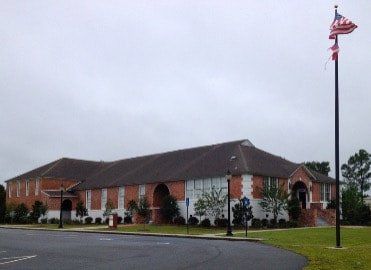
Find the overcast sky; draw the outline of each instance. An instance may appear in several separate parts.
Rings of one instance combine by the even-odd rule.
[[[330,55],[328,49],[333,43],[328,38],[330,24],[334,17],[333,1],[68,1],[1,1],[0,6],[0,182],[61,157],[68,157],[92,160],[111,160],[247,138],[259,148],[297,162],[316,160],[334,161],[334,63],[329,62],[325,71],[325,63]],[[361,147],[371,152],[371,56],[371,0],[358,1],[338,1],[340,13],[354,21],[359,27],[352,34],[340,37],[339,83],[340,87],[340,151],[342,164]]]

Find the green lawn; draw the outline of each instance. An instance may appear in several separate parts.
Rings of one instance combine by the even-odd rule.
[[[127,232],[142,232],[155,233],[176,234],[187,234],[186,226],[163,225],[153,225],[155,224],[146,225],[144,230],[143,224],[138,224],[133,225],[121,225],[118,227],[118,231]],[[194,227],[190,226],[189,229],[189,234],[191,235],[212,234],[216,234],[225,232],[226,230],[222,228],[223,229],[217,228],[208,228]]]
[[[291,250],[301,254],[307,257],[309,261],[309,265],[306,269],[367,269],[371,269],[371,227],[356,228],[348,227],[345,228],[341,227],[341,241],[342,245],[346,249],[328,249],[335,246],[335,228],[310,228],[281,231],[261,231],[248,233],[248,237],[258,237],[263,238],[265,243]],[[235,236],[245,236],[241,232]]]

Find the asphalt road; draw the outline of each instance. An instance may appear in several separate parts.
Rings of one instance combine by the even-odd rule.
[[[294,253],[262,244],[249,242],[236,242],[220,240],[207,240],[160,237],[99,234],[64,232],[5,229],[0,229],[0,269],[286,269],[302,269],[306,264],[306,259]]]

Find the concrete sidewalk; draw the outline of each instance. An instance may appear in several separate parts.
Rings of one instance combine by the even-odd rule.
[[[176,234],[157,233],[137,232],[127,232],[112,230],[108,230],[107,227],[107,226],[92,227],[80,228],[74,228],[66,229],[68,228],[60,229],[48,228],[32,227],[28,225],[1,225],[0,228],[9,229],[16,229],[44,231],[61,231],[66,232],[89,233],[98,233],[102,234],[123,235],[131,235],[146,236],[167,237],[182,238],[199,239],[216,240],[239,241],[255,242],[259,242],[263,240],[262,238],[255,238],[235,237],[231,237],[223,236],[223,234],[218,234],[214,235],[210,234],[198,235]],[[100,229],[107,229],[105,231]]]

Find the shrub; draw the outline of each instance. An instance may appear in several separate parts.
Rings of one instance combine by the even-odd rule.
[[[14,222],[17,223],[25,224],[29,222],[28,213],[29,215],[28,209],[24,203],[20,203],[22,204],[17,205],[14,211]]]
[[[181,216],[176,216],[178,217],[175,217],[173,221],[175,225],[185,225],[185,218]]]
[[[278,223],[278,227],[281,228],[286,228],[286,220],[284,219],[279,219]]]
[[[270,219],[268,227],[271,228],[276,228],[277,226],[277,221],[274,219]]]
[[[80,220],[84,217],[88,215],[88,211],[85,207],[82,201],[78,201],[77,205],[76,206],[76,217],[79,217]]]
[[[101,224],[102,222],[102,218],[101,217],[97,217],[96,219],[95,217],[95,223],[97,224]]]
[[[214,222],[215,226],[220,227],[227,227],[228,223],[228,219],[224,218],[216,218]]]
[[[109,217],[105,218],[105,224],[108,224],[109,222]]]
[[[261,220],[261,223],[263,228],[267,228],[268,224],[268,219],[265,218]]]
[[[50,224],[59,224],[59,219],[57,218],[50,218],[49,221]]]
[[[128,215],[124,217],[124,224],[132,224],[132,217]]]
[[[121,224],[123,220],[124,219],[120,216],[118,216],[117,219],[118,224]]]
[[[245,206],[243,205],[243,201],[244,200],[240,199],[239,203],[235,204],[232,208],[233,216],[233,220],[232,222],[236,228],[237,227],[239,226],[241,227],[245,226],[245,218],[247,218],[247,221],[251,220],[253,217],[252,210],[252,206]]]
[[[210,227],[211,225],[211,223],[209,219],[207,218],[206,218],[200,222],[200,226],[203,227]]]
[[[296,222],[299,218],[301,213],[301,209],[300,202],[296,196],[295,194],[291,194],[291,198],[288,202],[288,211],[290,220],[296,220]]]
[[[331,201],[327,204],[326,209],[336,209],[336,200],[329,200]]]
[[[47,224],[47,220],[48,222],[47,218],[43,218],[40,220],[42,224]]]
[[[199,225],[198,224],[199,222],[198,218],[191,215],[188,220],[188,224],[191,226]]]
[[[287,222],[287,227],[291,228],[295,228],[300,226],[299,225],[298,221],[294,220],[291,220]]]
[[[73,221],[72,219],[72,224],[77,225],[83,224],[82,223],[82,221],[78,219],[74,219]]]
[[[251,227],[253,228],[260,229],[262,227],[262,223],[260,219],[254,218],[253,217]]]
[[[63,220],[63,223],[69,225],[70,225],[74,222],[72,220],[68,219],[67,220]]]
[[[162,199],[160,211],[163,218],[168,222],[174,221],[173,220],[174,218],[179,216],[180,210],[177,201],[175,197],[171,195],[167,195]]]
[[[43,202],[36,200],[34,204],[32,206],[32,211],[30,214],[30,218],[32,221],[33,222],[37,223],[39,218],[44,215],[45,215],[48,209],[47,205],[44,205]]]
[[[85,223],[87,224],[91,224],[93,220],[93,218],[89,216],[85,218]]]

